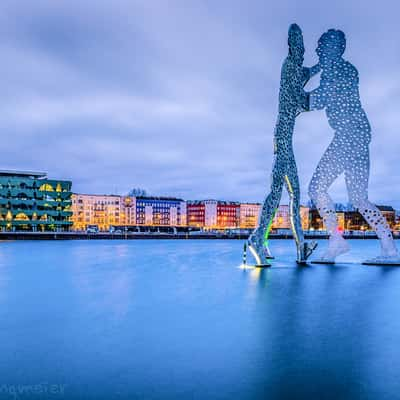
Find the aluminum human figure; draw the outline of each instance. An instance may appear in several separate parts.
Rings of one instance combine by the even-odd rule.
[[[302,32],[298,25],[292,24],[289,29],[288,36],[289,53],[282,66],[279,97],[279,111],[274,133],[274,160],[270,192],[264,202],[259,220],[259,225],[253,232],[249,238],[248,243],[249,248],[255,257],[258,265],[269,265],[268,259],[271,258],[268,247],[268,236],[275,213],[281,198],[284,183],[290,196],[290,220],[297,248],[297,262],[304,263],[315,247],[315,243],[309,244],[304,241],[300,215],[300,190],[296,164],[293,151],[292,140],[296,117],[302,112],[309,110],[308,97],[303,88],[311,76],[319,72],[319,65],[309,68],[302,67],[304,56],[304,48]]]
[[[318,88],[310,92],[310,110],[318,110],[325,109],[329,124],[334,131],[334,138],[323,155],[317,167],[309,185],[309,194],[322,217],[330,237],[327,250],[318,262],[334,263],[336,257],[348,251],[349,247],[339,231],[334,205],[328,193],[329,188],[339,175],[344,174],[350,202],[356,207],[376,233],[381,242],[381,255],[367,263],[399,263],[399,256],[389,226],[377,207],[368,200],[368,186],[370,161],[369,156],[369,146],[371,138],[371,130],[369,122],[360,102],[359,91],[359,78],[357,69],[342,57],[345,50],[346,40],[343,31],[331,29],[322,35],[319,40],[316,52],[319,57],[319,64],[322,70],[320,84]]]

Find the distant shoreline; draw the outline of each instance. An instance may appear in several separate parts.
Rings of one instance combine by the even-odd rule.
[[[243,240],[247,239],[248,235],[244,234],[188,234],[184,233],[176,234],[148,233],[144,234],[132,233],[117,233],[119,234],[104,232],[95,233],[77,232],[0,232],[0,241],[25,240],[134,240],[147,239],[152,240],[161,239],[178,240],[187,239],[185,240],[199,239],[222,240],[220,239]],[[376,235],[353,235],[344,235],[344,238],[349,239],[365,240],[370,239],[377,239]],[[293,239],[292,235],[278,234],[271,234],[269,239]],[[314,235],[306,234],[305,239],[326,239],[329,237],[325,234],[316,234]],[[399,238],[398,234],[395,239]]]

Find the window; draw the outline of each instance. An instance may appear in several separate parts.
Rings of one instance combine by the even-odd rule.
[[[39,187],[39,191],[54,191],[53,187],[49,184],[43,184]]]

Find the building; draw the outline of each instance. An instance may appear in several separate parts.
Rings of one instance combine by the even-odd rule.
[[[218,201],[216,205],[217,225],[216,224],[217,229],[223,229],[238,228],[240,225],[240,203],[236,202]]]
[[[136,197],[130,196],[123,196],[121,200],[122,202],[122,217],[124,220],[124,224],[128,226],[132,226],[136,225]]]
[[[240,203],[235,202],[212,200],[203,200],[199,201],[187,201],[187,220],[188,226],[209,229],[230,229],[240,227]]]
[[[120,225],[125,225],[127,221],[125,215],[125,203],[123,198],[118,195],[101,195],[79,194],[72,194],[73,225],[73,229],[78,231],[82,230],[86,230],[89,225],[96,225],[100,231],[108,231],[111,226]]]
[[[72,223],[70,219],[72,215],[71,204],[71,189],[72,183],[69,181],[48,179],[47,174],[42,172],[22,171],[12,171],[4,170],[0,172],[0,226],[3,231],[68,231]]]
[[[204,202],[200,201],[188,201],[187,204],[187,225],[190,227],[204,228],[205,226],[205,206]]]
[[[339,207],[336,208],[336,212],[338,223],[339,231],[346,231],[371,230],[371,228],[359,212],[350,206]],[[396,211],[390,206],[382,206],[378,205],[377,207],[386,219],[391,229],[394,229],[396,225]],[[316,208],[310,209],[310,226],[315,230],[326,230],[323,221]]]
[[[275,213],[272,224],[272,229],[291,229],[291,226],[289,214],[289,206],[287,205],[279,205]]]
[[[207,228],[213,229],[218,227],[217,222],[217,209],[218,201],[216,200],[204,200],[203,202],[205,206],[205,223],[204,227]]]
[[[339,228],[339,229],[343,231],[362,230],[368,230],[371,228],[370,227],[361,214],[357,211],[347,211],[339,213],[343,215],[344,216],[340,216],[339,220],[343,220],[343,222]]]
[[[240,219],[239,224],[240,228],[247,229],[255,229],[258,225],[259,217],[261,210],[261,204],[257,203],[240,203]]]
[[[185,201],[181,199],[170,197],[154,197],[140,196],[136,198],[136,225],[157,226],[170,226],[174,227],[179,226],[186,226],[186,218],[187,210]]]
[[[272,229],[291,229],[290,212],[289,205],[280,205],[276,211],[273,221],[272,225]],[[302,228],[304,230],[308,230],[310,227],[310,211],[309,207],[304,206],[300,206],[300,213]]]
[[[204,200],[200,201],[187,201],[187,220],[188,226],[209,229],[230,229],[239,227],[245,229],[255,229],[258,225],[262,206],[258,203],[242,203],[212,200]],[[280,205],[275,214],[272,227],[274,229],[291,229],[291,226],[288,205]],[[309,207],[300,206],[300,211],[303,230],[308,230],[310,225]]]
[[[397,210],[396,209],[395,216],[395,224],[394,228],[396,231],[400,231],[400,212]]]
[[[390,206],[384,206],[386,205],[380,206],[382,205],[377,205],[377,207],[381,212],[383,216],[384,216],[388,223],[392,230],[393,229],[394,229],[396,225],[396,212],[394,208]]]
[[[149,226],[186,226],[186,204],[183,200],[169,197],[149,197],[143,196],[135,197],[131,196],[107,195],[73,194],[72,204],[73,214],[73,230],[86,230],[89,225],[97,226],[100,231],[107,231],[112,227],[121,227],[138,226],[142,225]]]

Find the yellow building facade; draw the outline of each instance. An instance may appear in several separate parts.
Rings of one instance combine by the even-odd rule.
[[[291,229],[291,224],[290,220],[289,207],[288,205],[280,205],[277,210],[274,217],[272,227],[274,229]],[[309,230],[310,226],[309,208],[304,206],[300,206],[300,212],[302,228],[304,230]]]
[[[72,194],[72,209],[73,213],[72,220],[74,230],[81,231],[86,230],[89,225],[96,225],[100,231],[105,231],[109,230],[111,226],[135,225],[136,209],[135,197],[112,195],[73,194]]]
[[[257,203],[241,203],[240,206],[240,228],[246,229],[255,228],[258,226],[259,217],[261,209],[261,204]]]

